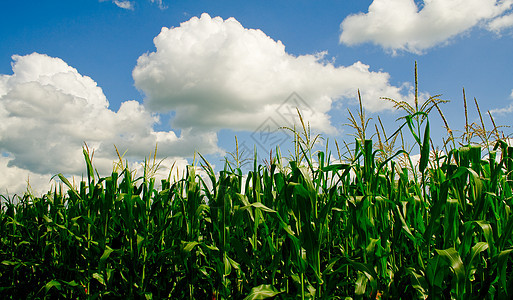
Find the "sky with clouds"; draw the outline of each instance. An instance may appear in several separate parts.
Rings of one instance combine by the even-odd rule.
[[[89,1],[3,1],[0,8],[0,193],[24,193],[28,179],[34,191],[44,192],[52,175],[59,173],[80,178],[84,172],[82,149],[85,142],[94,152],[94,163],[100,174],[109,175],[117,158],[114,144],[134,168],[158,146],[158,158],[164,160],[161,174],[165,174],[173,163],[182,168],[199,152],[220,168],[226,153],[234,150],[234,136],[238,135],[240,146],[251,152],[255,148],[263,154],[279,144],[286,148],[291,136],[278,128],[296,123],[295,110],[299,109],[314,131],[330,139],[351,141],[347,110],[356,111],[358,89],[365,108],[374,119],[379,115],[388,131],[393,132],[401,125],[395,120],[402,115],[381,97],[413,101],[414,63],[418,63],[420,98],[441,94],[441,98],[451,101],[441,106],[453,127],[461,128],[464,123],[462,88],[469,99],[477,98],[482,112],[491,111],[499,124],[509,125],[513,112],[513,61],[510,56],[513,49],[513,0],[467,0],[281,1],[245,1],[93,0]],[[441,119],[432,115],[432,132],[438,137],[444,134]],[[478,114],[470,112],[471,122]]]

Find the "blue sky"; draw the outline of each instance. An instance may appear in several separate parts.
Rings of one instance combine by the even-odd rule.
[[[314,131],[330,139],[351,141],[347,109],[357,110],[356,93],[360,88],[363,103],[374,123],[379,114],[389,134],[401,125],[394,120],[403,115],[378,97],[412,101],[413,63],[418,62],[419,91],[423,98],[439,94],[450,102],[441,106],[452,128],[462,130],[464,123],[462,87],[470,101],[476,98],[483,113],[490,110],[498,124],[509,125],[513,111],[513,70],[512,1],[472,0],[433,0],[428,2],[407,0],[344,1],[100,1],[83,1],[5,1],[0,4],[0,140],[0,191],[23,192],[28,177],[34,189],[44,190],[51,176],[59,172],[78,177],[83,173],[81,147],[85,141],[94,150],[96,166],[105,175],[109,173],[116,158],[114,143],[134,165],[147,156],[157,143],[165,166],[176,162],[179,167],[190,163],[195,151],[205,154],[219,169],[226,152],[234,150],[234,134],[246,145],[262,144],[259,151],[264,152],[270,148],[254,130],[291,124],[283,117],[295,102],[287,102],[289,96],[299,97],[305,106],[303,110]],[[446,132],[439,117],[433,112],[431,122],[434,141],[439,142]],[[475,109],[470,107],[470,123],[479,120]],[[281,134],[273,128],[275,141]]]

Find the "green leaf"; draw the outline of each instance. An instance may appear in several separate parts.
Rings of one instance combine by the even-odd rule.
[[[457,277],[457,281],[461,284],[464,282],[465,278],[465,268],[462,260],[458,252],[453,248],[447,248],[449,249],[441,250],[435,249],[438,254],[449,264],[453,272],[456,276]]]
[[[346,257],[342,257],[340,260],[342,264],[342,266],[338,268],[335,272],[345,272],[345,265],[350,265],[356,270],[360,271],[358,277],[358,281],[355,287],[356,291],[361,291],[366,289],[367,282],[370,282],[372,290],[372,293],[376,292],[377,288],[377,281],[378,275],[374,269],[371,265],[358,262]],[[367,278],[360,277],[363,276]]]
[[[85,147],[83,147],[83,154],[86,161],[86,163],[88,178],[89,184],[92,185],[94,181],[94,170],[92,164],[91,158],[89,156],[88,149],[87,151]]]
[[[344,170],[350,168],[350,165],[348,164],[333,164],[329,165],[322,167],[322,171],[325,172],[333,171]]]
[[[73,280],[69,282],[65,281],[63,281],[61,282],[69,286],[74,287],[78,286],[80,285],[76,282],[74,281],[76,280]]]
[[[240,264],[235,261],[229,257],[227,257],[228,260],[232,267],[237,270],[240,270]]]
[[[60,291],[62,287],[60,282],[56,280],[50,280],[45,286],[45,290],[47,294],[48,292],[51,288],[55,288]]]
[[[406,274],[410,274],[411,285],[422,297],[424,299],[428,297],[427,292],[428,288],[427,283],[425,277],[420,274],[419,274],[412,268],[408,268],[406,269],[405,270]]]
[[[92,275],[94,279],[95,279],[101,284],[105,286],[106,285],[105,282],[103,275],[98,273],[95,273]]]
[[[478,242],[477,244],[472,247],[471,254],[470,253],[471,257],[467,267],[471,268],[473,266],[473,262],[477,255],[478,256],[482,251],[486,250],[489,247],[487,242]]]
[[[200,244],[199,242],[194,241],[192,242],[186,242],[186,246],[183,248],[184,252],[188,252],[187,253],[191,251],[194,247]],[[183,241],[182,243],[184,243]]]
[[[0,263],[7,266],[14,266],[20,264],[20,262],[10,261],[5,260]]]
[[[493,229],[490,223],[486,221],[482,220],[478,220],[480,221],[475,221],[472,223],[476,224],[482,229],[485,239],[489,246],[492,246],[493,244]]]
[[[276,213],[276,211],[269,208],[260,202],[255,202],[248,205],[242,207],[241,210],[243,210],[247,209],[251,207],[256,208],[258,208],[263,211],[271,213]]]
[[[100,258],[100,263],[104,263],[106,259],[107,260],[108,259],[110,255],[114,250],[108,246],[106,246],[106,248],[103,253],[101,257]]]
[[[506,272],[508,264],[508,257],[513,251],[513,249],[506,249],[508,250],[501,251],[498,256],[497,268],[499,268],[500,272],[499,278],[500,284],[503,289],[506,296],[510,296],[510,291],[508,291],[507,278],[507,272]]]
[[[71,183],[65,178],[63,174],[60,173],[56,175],[59,177],[59,178],[69,189],[77,198],[77,199],[81,199],[81,198],[79,194],[75,189]],[[52,177],[52,178],[53,179],[55,176]]]
[[[252,288],[250,292],[244,299],[244,300],[265,299],[276,296],[277,295],[281,293],[271,286],[273,285],[263,284],[262,285],[255,287]]]
[[[224,268],[224,276],[227,276],[231,274],[231,270],[232,270],[231,264],[226,255],[226,253],[223,258]]]
[[[398,218],[401,223],[401,227],[408,238],[411,239],[414,244],[416,244],[416,239],[412,233],[401,212],[398,206],[395,206],[393,211],[395,216]]]
[[[367,286],[368,278],[363,272],[358,272],[357,279],[357,280],[355,284],[355,294],[359,296],[361,296],[365,294],[366,286]]]
[[[430,130],[429,121],[430,120],[426,119],[426,126],[424,134],[423,144],[421,146],[421,155],[419,165],[419,169],[421,173],[423,173],[427,166],[429,160],[430,144]]]
[[[138,250],[140,250],[142,246],[142,244],[145,239],[144,237],[138,234],[137,235],[137,244]]]

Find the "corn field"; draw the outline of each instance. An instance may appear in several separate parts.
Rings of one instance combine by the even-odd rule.
[[[377,126],[373,139],[364,136],[368,122],[361,106],[357,116],[351,115],[349,125],[357,129],[355,143],[347,146],[346,153],[335,160],[330,151],[312,151],[318,136],[312,137],[304,123],[302,133],[292,129],[295,135],[295,152],[288,158],[283,158],[278,150],[263,165],[254,160],[252,169],[243,174],[239,161],[228,162],[218,174],[204,158],[199,166],[189,166],[182,179],[164,180],[158,184],[148,173],[137,177],[127,168],[103,178],[96,175],[89,151],[83,150],[88,177],[76,187],[62,175],[57,175],[67,188],[57,188],[39,197],[29,194],[17,197],[3,197],[0,212],[0,294],[2,299],[95,299],[99,298],[164,299],[511,299],[513,295],[513,193],[513,147],[508,146],[507,139],[496,139],[487,143],[473,144],[471,139],[482,136],[488,141],[497,133],[497,127],[489,132],[475,124],[466,124],[461,143],[457,144],[446,122],[449,138],[444,142],[445,152],[435,150],[431,142],[428,112],[442,102],[431,97],[424,106],[395,102],[397,108],[407,111],[402,127],[389,137]],[[412,136],[420,156],[418,163],[411,161],[411,149],[391,145],[404,134]],[[199,167],[207,176],[198,176]]]

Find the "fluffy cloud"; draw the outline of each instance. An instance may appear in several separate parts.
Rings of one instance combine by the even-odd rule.
[[[509,0],[498,1],[494,0],[423,0],[420,10],[414,0],[374,0],[370,6],[367,13],[360,13],[346,17],[341,24],[340,42],[349,45],[371,42],[393,51],[401,50],[419,53],[429,48],[447,43],[450,39],[468,30],[477,25],[491,22],[490,28],[497,28],[511,23],[506,19],[495,19],[506,12],[511,8],[513,1]]]
[[[19,174],[23,169],[29,174],[48,174],[65,173],[70,175],[83,173],[84,167],[82,148],[84,141],[91,148],[95,149],[94,162],[100,173],[107,174],[111,171],[116,156],[113,145],[117,146],[120,151],[128,150],[126,158],[136,160],[148,156],[157,143],[160,155],[170,157],[191,156],[195,149],[204,153],[211,153],[217,151],[217,137],[215,132],[201,132],[183,129],[179,137],[172,131],[166,132],[153,130],[153,126],[158,122],[158,118],[149,112],[137,101],[124,101],[116,113],[108,108],[109,104],[101,88],[90,78],[79,73],[60,59],[35,53],[27,56],[13,56],[13,75],[0,75],[0,152],[2,159],[0,166],[0,173],[9,174]],[[4,189],[4,184],[10,184],[10,180],[0,180],[0,190]]]
[[[298,105],[314,128],[326,132],[334,132],[327,113],[334,102],[342,98],[355,98],[358,88],[362,91],[365,108],[375,111],[390,107],[378,98],[382,96],[401,98],[401,88],[390,85],[388,73],[370,71],[368,65],[358,62],[346,67],[337,67],[325,59],[326,53],[296,56],[286,53],[284,44],[274,40],[259,30],[244,28],[234,17],[224,20],[219,17],[213,18],[204,13],[200,18],[194,17],[175,28],[164,28],[154,41],[157,51],[140,56],[133,73],[136,86],[146,94],[145,106],[153,111],[177,111],[172,125],[181,128],[225,128],[253,130],[270,118],[279,123],[283,118],[278,117],[295,110],[294,105]],[[286,102],[293,91],[305,101]]]
[[[14,158],[0,155],[0,195],[12,195],[16,194],[21,195],[26,191],[28,187],[37,195],[49,191],[51,188],[51,184],[50,180],[53,175],[47,174],[40,174],[31,172],[27,170],[16,167],[9,166],[9,162]]]

